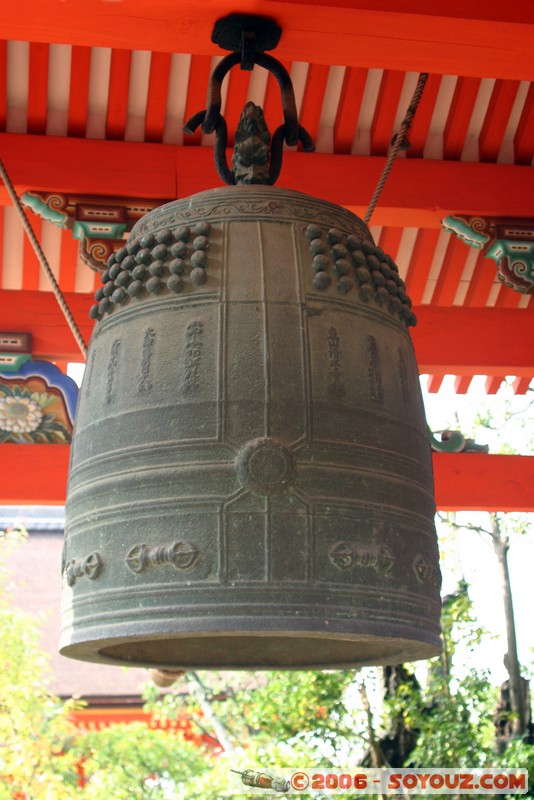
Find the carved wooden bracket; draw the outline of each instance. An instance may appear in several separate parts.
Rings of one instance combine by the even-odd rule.
[[[485,256],[494,260],[498,268],[498,278],[507,286],[521,293],[530,294],[534,293],[534,219],[524,219],[473,217],[457,215],[451,215],[442,220],[442,225],[446,230],[455,234],[470,246],[482,250]]]
[[[467,438],[463,435],[461,431],[453,430],[445,430],[438,432],[441,435],[439,440],[429,427],[429,433],[431,445],[431,449],[436,452],[451,453],[455,453],[466,452],[464,453],[474,452],[489,453],[489,446],[477,444],[473,439]]]
[[[153,209],[168,201],[166,200],[152,200],[117,197],[108,197],[73,195],[27,191],[20,197],[23,203],[42,218],[62,228],[71,230],[73,238],[80,240],[80,257],[90,268],[98,272],[102,272],[106,269],[108,257],[123,245],[125,236],[131,229],[136,221]]]

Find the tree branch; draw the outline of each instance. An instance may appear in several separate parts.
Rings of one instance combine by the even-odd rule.
[[[489,530],[481,526],[474,525],[471,523],[467,523],[461,524],[454,521],[443,515],[438,513],[438,516],[441,521],[451,527],[457,530],[464,529],[474,532],[487,535],[494,539],[495,535],[494,529]]]
[[[362,679],[358,686],[362,703],[366,716],[370,749],[373,767],[389,767],[382,750],[380,744],[375,735],[373,724],[373,717],[366,689],[365,683]]]
[[[205,688],[198,676],[197,673],[192,671],[187,674],[187,680],[193,688],[193,692],[197,697],[203,712],[211,724],[222,747],[228,753],[235,753],[235,748],[230,736],[230,732],[217,715],[209,702]]]

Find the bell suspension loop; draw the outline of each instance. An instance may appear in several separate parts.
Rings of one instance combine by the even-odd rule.
[[[266,43],[271,44],[274,39],[258,38],[253,28],[261,18],[233,15],[239,17],[239,24],[245,26],[241,31],[241,51],[232,53],[224,58],[213,71],[209,85],[207,109],[196,113],[184,126],[184,132],[192,135],[199,126],[206,135],[215,132],[214,158],[217,171],[222,180],[229,185],[253,183],[274,184],[278,178],[281,170],[284,144],[295,146],[300,142],[305,152],[313,152],[315,147],[309,134],[298,122],[293,86],[288,72],[278,60],[262,51]],[[268,70],[277,80],[281,93],[284,122],[273,134],[270,157],[267,149],[270,137],[264,121],[262,108],[247,102],[238,126],[241,146],[246,138],[247,123],[255,120],[246,145],[240,147],[234,158],[242,167],[236,171],[229,169],[226,158],[227,136],[227,124],[221,112],[221,89],[223,80],[229,71],[239,64],[242,69],[252,69],[255,64]],[[225,26],[227,19],[218,21],[213,38],[224,47],[236,49],[237,31],[233,20]],[[251,169],[259,160],[263,169],[259,170]],[[264,20],[270,32],[269,25],[274,25],[271,20]],[[226,33],[226,28],[230,28],[231,38]],[[256,133],[259,127],[261,134]]]

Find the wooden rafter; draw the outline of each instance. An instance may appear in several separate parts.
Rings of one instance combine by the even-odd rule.
[[[220,185],[214,166],[212,149],[207,147],[178,147],[145,143],[104,141],[44,136],[26,136],[18,134],[0,134],[0,153],[19,194],[27,190],[80,193],[85,195],[138,197],[168,199],[182,197]],[[439,228],[443,217],[452,214],[485,216],[534,217],[534,197],[531,168],[504,164],[487,164],[417,159],[397,159],[372,220],[377,225]],[[279,184],[340,204],[363,216],[384,164],[384,157],[305,154],[287,152]],[[0,205],[9,202],[5,189],[0,188]]]
[[[72,48],[68,116],[68,135],[72,137],[84,137],[86,133],[90,76],[91,47],[76,46]]]
[[[120,3],[103,3],[99,0],[86,0],[82,3],[66,3],[62,0],[4,0],[0,14],[3,36],[9,39],[173,52],[193,52],[210,56],[220,52],[210,41],[213,24],[218,18],[234,12],[255,13],[267,11],[282,26],[284,33],[277,52],[280,58],[323,64],[337,64],[476,76],[531,80],[534,76],[534,11],[530,3],[502,3],[497,0],[438,3],[434,0],[423,5],[416,0],[399,3],[392,0],[354,0],[344,4],[331,0],[315,3],[298,0],[271,2],[266,10],[251,0],[204,0],[124,0]],[[387,31],[387,47],[383,43]]]

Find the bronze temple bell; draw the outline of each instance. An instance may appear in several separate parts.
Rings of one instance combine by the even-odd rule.
[[[61,652],[68,657],[113,664],[181,668],[261,669],[335,667],[393,663],[436,655],[440,648],[440,588],[431,456],[415,358],[407,327],[415,322],[403,281],[393,260],[375,245],[366,224],[343,208],[298,192],[272,187],[280,168],[283,142],[313,147],[297,121],[291,80],[279,62],[262,52],[275,46],[262,40],[266,26],[253,18],[235,34],[244,51],[227,56],[212,76],[208,108],[189,122],[217,135],[215,151],[219,172],[230,185],[160,206],[137,223],[124,247],[111,257],[91,313],[96,320],[78,409],[69,476],[63,572],[63,623]],[[269,135],[260,109],[248,103],[238,128],[232,171],[225,162],[226,126],[220,112],[220,84],[226,72],[240,61],[272,70],[282,88],[285,122],[274,134],[269,156]]]

